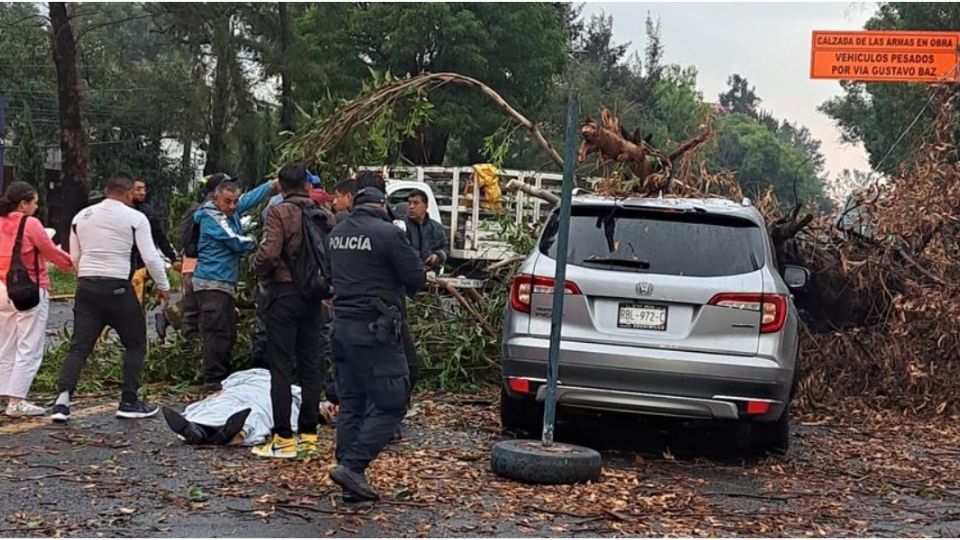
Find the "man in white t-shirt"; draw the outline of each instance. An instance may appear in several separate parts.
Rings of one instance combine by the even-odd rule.
[[[80,211],[71,222],[70,254],[78,275],[74,309],[74,328],[69,350],[61,371],[58,384],[59,394],[50,416],[54,422],[66,422],[70,417],[70,398],[76,387],[81,371],[86,363],[101,332],[107,325],[116,331],[125,349],[121,400],[116,416],[120,418],[145,418],[157,413],[159,408],[138,398],[139,381],[143,368],[147,345],[145,320],[131,281],[131,255],[137,249],[157,289],[160,299],[169,299],[170,289],[163,262],[155,247],[147,217],[133,208],[133,183],[131,179],[118,177],[107,180],[104,191],[106,199]]]

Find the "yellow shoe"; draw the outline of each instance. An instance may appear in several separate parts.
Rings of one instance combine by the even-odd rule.
[[[302,455],[307,456],[316,454],[318,450],[318,436],[315,434],[304,434],[298,436],[297,447],[298,455]]]
[[[274,434],[272,438],[262,445],[256,446],[252,449],[252,453],[261,457],[287,459],[297,458],[297,441],[293,438],[285,438],[278,435]]]

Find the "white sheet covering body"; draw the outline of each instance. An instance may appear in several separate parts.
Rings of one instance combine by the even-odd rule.
[[[231,374],[222,383],[222,392],[186,406],[183,417],[194,423],[209,426],[222,426],[230,416],[249,407],[251,412],[245,423],[244,429],[246,436],[243,445],[248,446],[255,445],[265,441],[272,434],[273,420],[272,405],[270,395],[270,372],[264,369],[248,369]],[[291,425],[295,431],[301,403],[301,388],[292,384]]]

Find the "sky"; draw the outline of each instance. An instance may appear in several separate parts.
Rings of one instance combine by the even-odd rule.
[[[787,119],[805,126],[821,141],[827,175],[833,179],[843,168],[870,170],[866,154],[861,144],[852,145],[841,142],[841,134],[830,118],[817,110],[818,105],[842,92],[838,81],[809,79],[812,30],[860,30],[876,9],[877,3],[612,3],[590,2],[583,6],[584,19],[588,21],[591,15],[603,12],[613,17],[613,41],[618,44],[631,42],[628,55],[634,51],[642,53],[646,44],[645,19],[648,12],[661,22],[661,38],[664,49],[664,64],[695,65],[698,71],[698,86],[706,101],[717,101],[717,96],[726,89],[729,74],[737,73],[746,78],[762,100],[760,106],[780,119]]]

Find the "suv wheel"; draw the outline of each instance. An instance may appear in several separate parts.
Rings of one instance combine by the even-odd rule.
[[[787,405],[779,419],[773,422],[759,423],[752,424],[750,427],[750,440],[751,446],[755,451],[762,452],[767,452],[781,456],[786,455],[789,449],[790,429],[790,414],[789,405]]]
[[[537,401],[517,399],[509,396],[504,388],[501,388],[500,412],[501,426],[504,431],[523,431],[536,434],[542,431],[543,405]]]

